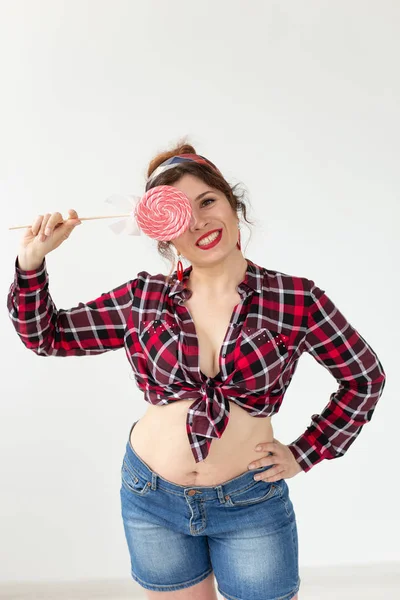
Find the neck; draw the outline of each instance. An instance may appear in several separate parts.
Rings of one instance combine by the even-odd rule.
[[[248,264],[241,251],[237,250],[222,260],[211,264],[203,265],[192,263],[192,269],[187,284],[188,289],[196,292],[196,295],[213,296],[219,298],[229,295],[233,292],[236,292],[236,288],[244,279]]]

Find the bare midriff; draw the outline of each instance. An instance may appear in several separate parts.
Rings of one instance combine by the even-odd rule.
[[[133,449],[149,468],[165,479],[179,485],[193,485],[206,486],[217,485],[247,472],[250,462],[268,456],[268,452],[257,452],[255,448],[258,442],[273,442],[273,433],[271,417],[260,418],[251,417],[249,413],[231,401],[229,422],[221,438],[212,440],[208,456],[202,461],[196,463],[190,447],[186,430],[186,422],[187,410],[194,400],[178,400],[167,405],[150,406],[143,417],[137,422],[131,433],[130,442]]]

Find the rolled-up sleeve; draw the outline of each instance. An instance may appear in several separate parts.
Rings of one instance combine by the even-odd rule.
[[[311,415],[311,422],[306,431],[288,446],[303,470],[307,472],[323,459],[333,459],[343,456],[367,423],[371,420],[378,401],[385,387],[386,376],[382,365],[373,349],[360,334],[346,319],[325,292],[316,286],[313,281],[309,280],[310,289],[307,316],[307,328],[304,340],[304,350],[329,371],[339,384],[337,390],[330,395],[329,401],[321,413]]]

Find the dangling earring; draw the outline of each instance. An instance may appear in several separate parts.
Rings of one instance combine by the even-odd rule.
[[[238,221],[238,238],[237,247],[240,251],[241,249],[241,245],[240,228],[240,224]]]
[[[177,277],[180,283],[183,279],[183,268],[182,263],[180,259],[181,254],[178,251],[178,255],[177,272]]]

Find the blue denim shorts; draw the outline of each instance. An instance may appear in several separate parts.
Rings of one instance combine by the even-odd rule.
[[[297,594],[300,586],[296,518],[285,479],[274,482],[254,481],[254,473],[268,470],[272,465],[252,470],[218,485],[210,486],[182,486],[165,479],[152,470],[134,451],[128,439],[121,469],[121,510],[125,534],[130,555],[132,578],[144,588],[157,591],[171,591],[191,587],[214,573],[219,593],[229,600],[289,600]]]

